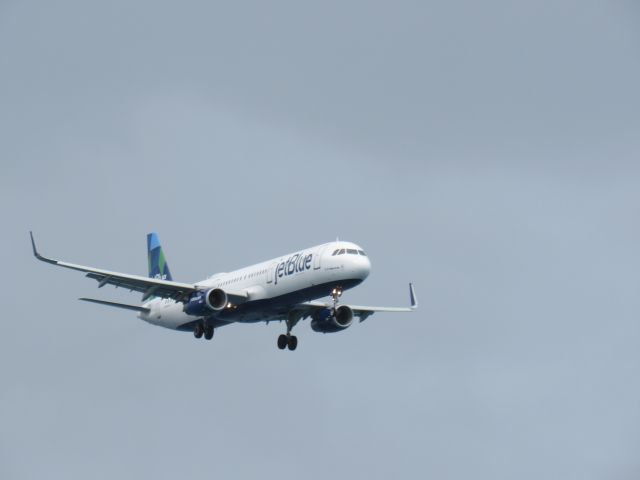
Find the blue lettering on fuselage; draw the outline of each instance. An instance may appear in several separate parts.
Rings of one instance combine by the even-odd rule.
[[[311,269],[311,266],[313,254],[298,253],[290,257],[285,261],[278,264],[275,270],[275,284],[279,283],[277,279],[287,276],[302,272]]]

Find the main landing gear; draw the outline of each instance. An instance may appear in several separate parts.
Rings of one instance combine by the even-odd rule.
[[[201,323],[197,323],[194,327],[194,336],[199,339],[203,337],[207,340],[211,340],[214,335],[214,327],[210,325],[204,325]]]
[[[296,349],[298,341],[296,336],[286,333],[288,334],[281,334],[278,338],[277,344],[279,349],[283,350],[288,347],[292,351]]]
[[[301,317],[297,312],[291,311],[288,316],[286,321],[287,329],[287,334],[282,334],[278,337],[277,344],[278,348],[282,350],[286,348],[293,351],[297,348],[298,342],[297,337],[291,334],[291,330],[300,319]]]

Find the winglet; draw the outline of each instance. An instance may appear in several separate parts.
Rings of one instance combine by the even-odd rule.
[[[30,233],[31,242],[34,256],[36,256],[36,258],[39,256],[35,243],[32,231],[28,232]]]
[[[30,235],[33,252],[34,255],[37,259],[48,263],[57,264],[58,262],[54,260],[45,257],[39,254],[37,250],[32,231],[29,231]]]
[[[418,303],[417,298],[415,294],[414,287],[412,283],[409,284],[410,290],[410,297],[411,309],[415,310],[416,309],[418,308]]]

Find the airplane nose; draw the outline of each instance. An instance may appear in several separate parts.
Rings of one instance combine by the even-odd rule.
[[[371,269],[371,265],[370,261],[368,257],[360,256],[357,260],[355,266],[355,273],[357,278],[363,280],[369,276]]]

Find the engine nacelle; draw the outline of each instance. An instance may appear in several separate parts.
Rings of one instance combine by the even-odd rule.
[[[319,311],[312,317],[311,327],[315,332],[330,333],[341,331],[349,327],[353,321],[353,312],[350,307],[343,305],[336,309],[334,314],[333,309],[326,308]]]
[[[189,315],[200,316],[206,316],[222,310],[228,305],[228,297],[225,291],[219,288],[215,288],[207,291],[199,291],[193,294],[188,302],[184,306],[183,311]]]

